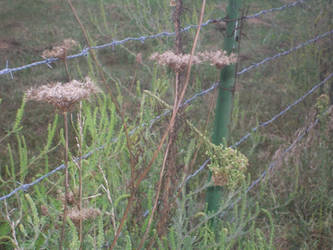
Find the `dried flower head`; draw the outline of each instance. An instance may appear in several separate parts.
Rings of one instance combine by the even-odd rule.
[[[142,64],[143,63],[142,60],[142,53],[138,53],[136,56],[136,63],[138,64]]]
[[[99,209],[91,208],[84,208],[80,210],[79,210],[77,208],[73,208],[68,211],[68,216],[73,222],[74,223],[79,223],[80,219],[84,220],[93,219],[97,217],[97,216],[101,214],[101,212]]]
[[[205,62],[210,62],[211,65],[215,66],[219,69],[223,68],[224,66],[232,64],[237,62],[237,57],[234,53],[228,56],[226,51],[216,50],[218,51],[210,51],[200,52],[196,55],[193,56],[192,64],[199,64]],[[167,65],[176,71],[181,71],[185,70],[189,62],[190,54],[181,54],[177,55],[171,51],[167,51],[161,54],[157,53],[152,54],[150,58],[152,60],[156,60],[158,64],[163,65]]]
[[[73,205],[75,202],[75,194],[71,191],[69,191],[66,196],[67,197],[66,199],[66,203],[69,204]],[[64,194],[61,190],[57,190],[58,200],[60,200],[63,205],[65,205],[65,192]]]
[[[62,43],[61,45],[52,47],[52,49],[43,51],[42,56],[44,58],[62,58],[65,56],[65,52],[69,50],[78,44],[77,42],[72,39],[65,39]]]
[[[176,0],[170,0],[170,6],[172,7],[176,6]]]
[[[25,97],[27,101],[31,100],[39,102],[46,102],[51,104],[61,111],[64,112],[70,111],[76,103],[82,100],[87,99],[93,94],[100,92],[100,90],[92,81],[89,77],[86,77],[84,82],[80,82],[76,80],[73,80],[67,83],[63,84],[59,82],[46,85],[37,88],[33,88],[26,91]]]
[[[177,72],[185,70],[189,62],[190,56],[190,54],[180,54],[178,55],[171,51],[167,51],[161,54],[157,53],[153,53],[150,58],[152,60],[156,60],[158,64],[163,65],[167,65]],[[199,57],[194,55],[193,58],[192,64],[198,64],[202,62],[199,58]]]
[[[229,65],[237,62],[237,57],[236,55],[232,53],[232,54],[228,56],[226,51],[223,51],[219,50],[217,51],[207,51],[198,53],[199,56],[202,61],[209,61],[211,65],[217,66],[215,67],[219,69],[220,69],[227,65]]]
[[[49,214],[48,207],[46,205],[42,204],[40,208],[41,208],[41,214],[44,216],[48,216]]]

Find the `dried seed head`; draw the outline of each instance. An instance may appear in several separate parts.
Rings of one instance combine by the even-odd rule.
[[[138,64],[142,64],[142,53],[138,53],[136,56],[136,63]]]
[[[41,214],[44,216],[48,216],[49,214],[48,209],[46,205],[41,205],[40,209],[41,207]]]
[[[172,7],[176,6],[176,0],[170,0],[170,6]]]
[[[156,60],[158,64],[162,65],[166,65],[170,67],[177,72],[185,70],[189,62],[190,56],[192,55],[188,54],[180,54],[178,55],[171,51],[167,51],[161,54],[157,53],[153,53],[150,58],[152,60]],[[193,57],[192,64],[197,64],[201,63],[201,61],[198,57],[194,55]]]
[[[199,64],[205,62],[210,62],[210,64],[215,66],[219,69],[223,68],[224,66],[232,64],[237,62],[237,57],[234,53],[228,56],[226,51],[217,50],[219,51],[210,51],[200,52],[196,55],[193,56],[192,64]],[[177,55],[171,51],[167,51],[161,54],[157,53],[153,53],[150,58],[152,60],[156,60],[158,64],[162,65],[166,65],[179,72],[185,70],[189,62],[190,54],[181,54]]]
[[[51,104],[61,111],[64,112],[70,111],[76,103],[82,100],[87,99],[93,94],[100,92],[100,90],[92,81],[89,77],[86,77],[84,82],[80,82],[76,80],[63,84],[59,82],[57,83],[53,83],[36,88],[32,88],[26,91],[25,97],[27,101],[31,100],[39,102],[46,102]]]
[[[226,51],[223,51],[220,50],[216,51],[207,51],[198,53],[199,56],[202,61],[206,61],[210,62],[210,64],[215,66],[219,69],[223,68],[224,66],[232,64],[237,62],[237,56],[234,54],[232,54],[228,56]]]
[[[68,204],[72,204],[70,205],[74,204],[75,200],[75,194],[71,191],[69,191],[67,195],[66,202]],[[57,191],[58,195],[58,199],[63,203],[61,204],[65,204],[65,195],[62,191],[59,190]]]
[[[101,212],[99,209],[91,208],[85,208],[81,209],[81,211],[76,208],[71,208],[68,213],[68,217],[74,222],[72,223],[78,223],[80,220],[81,218],[84,222],[84,220],[93,219],[97,217],[97,216],[101,214]]]
[[[61,45],[52,47],[52,49],[43,51],[42,56],[44,58],[64,58],[65,54],[65,52],[69,50],[78,44],[75,40],[71,39],[65,39],[62,43]]]

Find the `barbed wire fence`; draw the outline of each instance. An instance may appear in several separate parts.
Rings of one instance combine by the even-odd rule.
[[[259,125],[253,128],[230,147],[235,149],[251,137],[250,136],[261,128],[268,126],[299,104],[325,84],[333,77],[333,73],[330,73],[326,78],[312,87],[312,88],[299,98],[268,120],[260,123]],[[281,159],[294,149],[309,132],[317,126],[319,119],[317,119],[301,131],[297,137],[281,154],[279,159],[272,160],[268,166],[259,176],[259,177],[250,184],[245,191],[246,195],[271,173]],[[251,71],[267,63],[292,53],[321,39],[333,34],[333,30],[330,30],[296,46],[288,50],[283,51],[272,56],[267,57],[260,61],[244,68],[235,74],[239,76]],[[90,50],[117,46],[130,41],[136,41],[145,42],[145,40],[165,37],[174,36],[175,32],[162,32],[155,35],[136,37],[129,37],[119,41],[115,40],[110,43],[83,49],[80,53],[68,56],[67,59],[72,59],[84,56],[88,56]],[[61,165],[30,183],[22,184],[7,194],[0,197],[0,202],[6,200],[20,191],[26,192],[31,187],[39,183],[61,170],[65,169],[65,164]],[[0,75],[5,75],[9,74],[12,79],[14,78],[13,73],[22,70],[44,64],[48,65],[59,60],[58,58],[51,58],[14,68],[9,68],[9,62],[6,60],[6,68],[0,70]],[[280,7],[260,11],[252,15],[246,16],[239,18],[244,20],[258,17],[265,14],[297,6],[307,0],[300,0],[292,3],[286,4]],[[183,107],[192,104],[195,100],[212,92],[220,86],[219,81],[212,84],[209,88],[196,93],[190,98],[183,102],[180,106]],[[234,201],[225,208],[207,216],[206,220],[216,217],[222,218],[236,205],[242,200],[242,196],[235,196]],[[159,120],[171,113],[171,110],[167,110],[146,123],[141,124],[130,131],[130,135],[134,134],[139,128],[147,127],[151,128]],[[208,158],[196,171],[187,176],[178,188],[178,190],[187,184],[190,180],[198,175],[206,168],[210,161]],[[106,144],[94,149],[81,157],[77,157],[73,159],[74,162],[88,158],[97,151],[105,149]],[[218,20],[208,19],[202,26],[206,26],[212,23],[231,21],[226,18],[216,19]],[[197,28],[199,25],[189,25],[181,31],[186,32],[193,28]],[[206,222],[199,222],[189,233],[195,230]],[[119,138],[114,138],[111,142],[116,142]],[[150,214],[148,209],[143,216]]]
[[[295,148],[298,143],[313,129],[314,129],[319,122],[319,121],[318,117],[317,119],[304,129],[291,144],[281,153],[280,158],[281,159],[283,159],[291,150]],[[222,219],[227,213],[231,209],[242,200],[242,197],[238,197],[238,198],[234,200],[231,204],[222,210],[220,210],[207,216],[205,220],[204,221],[197,224],[189,233],[196,230],[199,227],[204,223],[209,220],[217,216]],[[260,176],[254,181],[251,183],[249,187],[245,190],[245,194],[249,193],[252,189],[262,181],[267,175],[267,174],[271,172],[278,163],[279,159],[271,161],[271,162],[266,170],[264,170]],[[239,191],[235,193],[238,193],[243,191]]]
[[[280,57],[285,56],[308,45],[326,37],[331,34],[333,34],[333,30],[331,30],[315,37],[292,48],[288,50],[281,52],[269,57],[264,58],[264,59],[245,68],[238,72],[237,71],[237,75],[241,75],[246,73],[254,69],[259,67],[264,64]],[[271,123],[291,109],[293,107],[303,100],[321,86],[329,80],[332,76],[332,73],[325,79],[316,85],[308,92],[303,96],[290,105],[285,109],[271,119],[267,121],[262,123],[254,128],[231,147],[235,148],[249,138],[252,134],[260,128],[266,126]],[[0,201],[7,199],[12,196],[16,193],[20,191],[27,191],[30,187],[35,185],[57,172],[64,169],[66,165],[62,164],[48,173],[38,178],[34,181],[30,183],[26,184],[22,184],[6,195],[0,197]],[[219,87],[219,82],[215,83],[209,88],[198,93],[194,95],[181,104],[181,107],[188,105],[198,98],[206,95],[214,90]],[[144,127],[148,125],[152,127],[154,123],[155,123],[163,117],[167,116],[172,110],[166,110],[161,114],[152,119],[148,124],[144,123],[130,131],[130,135],[134,134],[139,127]],[[201,172],[206,166],[210,162],[207,159],[196,172],[186,178],[186,182]],[[99,150],[104,149],[105,145],[103,145],[95,149],[82,156],[82,159],[86,159],[89,157],[95,152]],[[77,161],[81,158],[74,158],[73,161]],[[111,141],[113,142],[117,141],[117,138],[115,138]]]
[[[327,82],[333,75],[332,72],[322,81],[314,86],[306,93],[273,117],[271,119],[261,123],[257,126],[253,128],[244,136],[230,147],[235,148],[244,142],[255,132],[259,129],[267,126],[282,116],[313,93]],[[129,37],[118,41],[116,40],[109,43],[89,48],[84,48],[80,53],[68,56],[67,59],[72,59],[88,55],[91,49],[100,49],[108,47],[114,47],[130,41],[136,41],[145,42],[145,40],[165,37],[174,36],[175,32],[162,32],[155,35],[136,37]],[[321,39],[333,34],[333,30],[319,35],[290,49],[266,58],[243,69],[236,74],[241,75],[254,69],[266,63],[274,60],[280,57],[285,56]],[[20,191],[26,191],[31,187],[37,184],[59,171],[64,169],[66,165],[62,164],[46,174],[27,184],[22,184],[6,195],[0,197],[0,201],[6,200],[15,194]],[[8,60],[6,63],[6,68],[0,70],[0,75],[4,75],[9,74],[13,79],[13,72],[15,72],[40,65],[46,64],[48,65],[60,59],[57,58],[51,58],[14,68],[8,68]],[[247,19],[256,18],[262,15],[273,12],[296,6],[306,1],[304,0],[300,0],[289,4],[284,5],[278,8],[273,8],[266,10],[259,11],[258,13],[252,15],[241,17],[240,19]],[[281,158],[282,158],[289,152],[303,139],[306,134],[318,124],[319,120],[317,119],[309,127],[300,134],[292,144],[283,151]],[[180,105],[185,106],[190,104],[195,100],[210,93],[219,86],[219,81],[207,89],[195,94]],[[268,173],[272,171],[277,164],[277,160],[271,162],[266,170],[247,188],[246,193],[248,193],[266,177]],[[144,123],[130,131],[130,134],[134,134],[138,128],[148,126],[151,128],[157,121],[166,116],[172,111],[167,110],[166,111],[152,119],[149,123]],[[187,176],[179,188],[187,184],[188,181],[196,176],[206,168],[210,160],[208,158],[194,173]],[[225,211],[219,211],[215,214],[209,215],[211,218],[216,216],[223,217],[227,211],[236,205],[241,199],[239,196]],[[202,25],[203,27],[213,23],[231,21],[226,18],[222,18],[217,20],[209,19]],[[95,152],[104,149],[105,145],[103,145],[82,156],[82,159],[87,159]],[[189,25],[182,30],[182,33],[198,26],[198,25]],[[73,159],[73,161],[77,161],[81,159],[78,157]],[[113,142],[117,141],[117,138],[113,138]]]
[[[230,201],[229,205],[212,214],[208,214],[203,221],[195,225],[187,234],[190,234],[209,220],[215,217],[222,219],[242,200],[242,196],[237,194],[243,193],[247,194],[266,178],[271,173],[281,160],[289,153],[319,124],[319,118],[303,127],[301,131],[290,145],[283,150],[278,159],[273,158],[264,171],[259,175],[257,179],[248,184],[246,190],[238,190]],[[268,120],[260,123],[255,127],[251,128],[246,134],[230,147],[235,149],[250,138],[256,132],[260,129],[268,126],[284,115],[323,86],[333,77],[333,73],[330,73],[325,79],[315,85],[308,91],[292,103]],[[286,56],[300,49],[326,37],[333,34],[333,30],[330,30],[287,50],[281,52],[265,58],[244,68],[236,73],[239,76],[251,71],[269,62],[271,62],[281,57]],[[135,37],[129,37],[122,40],[115,40],[109,43],[88,48],[84,48],[80,53],[68,56],[67,59],[72,59],[84,56],[88,56],[91,50],[96,50],[109,47],[113,48],[119,45],[132,41],[139,41],[143,43],[149,39],[153,39],[174,36],[175,32],[162,32],[154,35]],[[64,169],[66,165],[62,164],[57,167],[46,174],[39,177],[30,183],[22,184],[18,187],[14,189],[9,193],[0,197],[0,202],[4,201],[19,192],[22,191],[26,192],[30,188],[58,172]],[[45,64],[51,68],[50,64],[59,60],[58,58],[50,58],[42,61],[35,62],[15,68],[9,68],[9,62],[6,60],[6,67],[0,71],[0,75],[9,75],[12,80],[14,77],[13,73],[33,67]],[[252,15],[240,17],[239,20],[244,20],[258,17],[265,14],[290,8],[304,3],[308,0],[299,0],[279,7],[260,11]],[[180,107],[185,107],[192,104],[196,100],[211,93],[220,86],[220,82],[215,82],[210,87],[195,94],[180,105]],[[165,110],[164,112],[150,120],[149,122],[143,123],[131,130],[128,134],[133,135],[138,129],[146,127],[151,129],[155,123],[170,114],[173,110]],[[206,169],[211,159],[206,159],[199,168],[185,178],[183,182],[178,186],[177,191],[183,187],[193,178],[199,175],[202,171]],[[86,159],[96,152],[104,149],[106,144],[94,149],[81,157],[72,158],[73,162],[77,162],[81,159]],[[210,19],[201,25],[204,27],[214,23],[232,21],[225,18],[219,19]],[[198,25],[190,25],[182,29],[182,33],[198,27]],[[143,216],[144,218],[149,214],[150,210],[146,210]],[[207,184],[199,189],[203,190],[212,184]],[[113,138],[111,142],[116,142],[119,138]],[[230,223],[236,218],[232,217]],[[108,241],[104,246],[109,246]]]
[[[333,77],[333,72],[322,81],[313,86],[311,89],[298,99],[296,101],[289,105],[284,109],[270,119],[266,121],[261,123],[257,126],[253,128],[244,136],[238,141],[231,146],[229,147],[233,148],[236,148],[241,144],[247,140],[251,135],[259,129],[267,126],[272,123],[280,117],[285,114],[294,107],[321,87],[330,79]],[[185,180],[183,185],[187,183],[189,180],[197,175],[203,170],[205,169],[208,164],[210,160],[211,159],[207,159],[194,173],[188,176]]]
[[[121,40],[113,40],[112,42],[100,45],[85,48],[80,52],[76,54],[70,55],[66,57],[66,60],[74,59],[79,57],[88,56],[90,50],[96,50],[105,48],[110,47],[115,48],[115,47],[126,43],[132,41],[138,41],[143,43],[147,40],[160,38],[165,37],[171,37],[177,34],[174,32],[169,32],[165,31],[153,35],[149,35],[137,37],[128,37]],[[9,63],[10,62],[6,61],[6,67],[0,71],[0,75],[10,74],[10,75],[13,80],[13,73],[19,71],[45,64],[48,65],[59,60],[59,58],[50,58],[35,62],[21,66],[12,68],[9,67]],[[309,0],[299,0],[292,3],[286,4],[282,6],[277,8],[273,8],[265,10],[262,10],[252,15],[240,17],[239,20],[243,20],[257,18],[262,15],[263,15],[277,11],[281,11],[288,8],[294,7]],[[210,19],[203,23],[200,27],[204,27],[214,23],[223,22],[233,21],[226,17],[219,19]],[[198,27],[198,25],[188,25],[180,31],[185,32]]]

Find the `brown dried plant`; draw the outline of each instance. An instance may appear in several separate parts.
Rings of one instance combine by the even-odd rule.
[[[67,83],[63,84],[59,82],[46,85],[37,88],[33,88],[26,91],[25,96],[25,100],[31,100],[39,102],[44,102],[52,104],[55,108],[62,112],[64,117],[65,137],[64,154],[65,176],[64,187],[65,185],[65,192],[62,229],[59,244],[59,249],[63,249],[63,244],[65,233],[66,220],[68,212],[68,208],[67,203],[71,203],[71,194],[69,190],[68,156],[69,151],[68,140],[68,122],[67,113],[71,111],[76,103],[82,100],[87,99],[93,94],[100,92],[100,90],[93,82],[89,77],[86,77],[84,82],[73,80]],[[82,211],[80,206],[80,216]],[[78,219],[82,221],[81,217]]]
[[[138,186],[148,173],[151,168],[154,161],[156,160],[157,156],[169,134],[173,130],[175,123],[177,114],[181,105],[178,105],[182,102],[190,80],[191,69],[195,59],[194,60],[195,55],[194,55],[198,40],[203,19],[206,4],[206,0],[203,0],[200,14],[199,23],[195,37],[193,43],[191,51],[186,69],[186,76],[183,87],[180,91],[179,98],[176,94],[175,102],[171,118],[169,124],[160,141],[158,148],[154,151],[153,156],[147,167],[143,171],[138,177],[135,184],[135,187],[139,187]],[[141,249],[144,245],[146,239],[147,239],[155,212],[156,211],[159,197],[161,179],[160,179],[158,188],[155,199],[154,206],[151,212],[145,232],[140,242],[138,249]],[[129,199],[124,215],[121,221],[123,223],[126,218],[129,208],[129,206],[133,200]],[[114,249],[118,236],[119,238],[120,231],[119,226],[116,236],[111,245],[110,250]],[[160,177],[164,175],[164,166],[165,162],[164,160],[160,173]],[[169,141],[165,157],[167,157],[168,153],[168,149],[171,142]],[[151,245],[153,242],[151,240]],[[176,70],[176,74],[178,73]]]
[[[72,220],[74,224],[79,224],[80,220],[84,220],[83,221],[96,218],[97,216],[101,214],[101,212],[99,209],[93,208],[84,208],[80,210],[76,208],[71,208],[68,213],[68,217]]]
[[[42,56],[44,58],[64,58],[66,54],[66,50],[67,51],[71,49],[78,44],[75,40],[71,39],[65,39],[62,43],[61,45],[52,47],[52,49],[43,51]]]
[[[222,50],[219,50],[215,51],[206,51],[198,53],[198,55],[202,61],[209,61],[212,66],[216,66],[216,68],[220,69],[227,65],[233,64],[237,62],[237,56],[234,54],[227,55],[227,52]]]
[[[237,56],[234,54],[227,55],[227,52],[222,50],[218,50],[216,51],[206,51],[197,53],[197,55],[193,55],[193,60],[192,64],[200,64],[205,62],[209,62],[212,65],[219,69],[223,68],[224,66],[232,64],[237,62]],[[187,68],[191,54],[178,54],[178,55],[171,51],[167,51],[161,54],[156,52],[151,55],[149,59],[157,61],[158,64],[162,65],[166,65],[173,69],[175,72],[179,72],[183,71]]]
[[[167,51],[161,54],[160,54],[156,52],[151,55],[150,58],[152,60],[156,60],[158,64],[162,65],[166,65],[170,67],[177,72],[183,71],[187,68],[191,54],[176,54],[172,51]],[[192,64],[199,64],[202,62],[201,61],[198,56],[194,55]]]
[[[31,100],[33,101],[50,103],[59,110],[63,112],[67,112],[72,110],[73,106],[77,103],[82,100],[87,99],[93,94],[99,93],[100,90],[93,82],[89,77],[86,77],[84,82],[73,80],[67,83],[63,84],[59,82],[46,85],[36,88],[32,88],[26,91],[25,97],[27,101]]]

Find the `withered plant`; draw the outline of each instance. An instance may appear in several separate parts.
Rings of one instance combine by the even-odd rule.
[[[54,106],[58,112],[62,113],[64,119],[65,141],[64,153],[65,175],[65,182],[64,180],[65,189],[63,217],[63,222],[60,240],[59,243],[59,248],[62,249],[62,245],[64,241],[65,229],[68,212],[68,208],[67,204],[70,200],[69,185],[68,160],[69,147],[68,144],[68,113],[72,111],[77,103],[88,98],[93,94],[97,94],[100,90],[89,77],[86,77],[84,82],[73,80],[64,84],[59,82],[41,86],[36,88],[32,88],[26,91],[25,96],[26,100],[29,101],[45,102]],[[79,218],[80,230],[80,235],[82,235],[82,218],[88,217],[83,215],[81,200],[80,202],[79,211],[75,213],[83,216],[75,216]],[[82,199],[82,184],[81,182],[80,195],[80,199]]]
[[[67,60],[67,54],[69,50],[78,45],[78,44],[75,40],[71,39],[65,39],[60,45],[56,46],[54,46],[50,49],[44,50],[42,54],[42,57],[46,59],[47,58],[58,58],[64,61],[65,68],[67,74],[68,80],[69,81],[71,80],[68,67]]]

